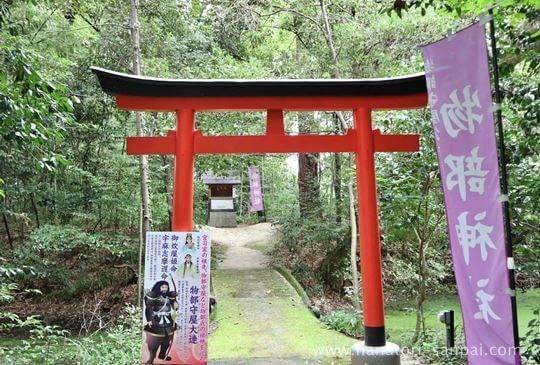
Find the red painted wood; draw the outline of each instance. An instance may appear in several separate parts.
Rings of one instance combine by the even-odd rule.
[[[355,148],[355,131],[350,129],[346,135],[294,135],[289,136],[285,135],[253,136],[203,136],[199,130],[195,134],[195,154],[217,154],[276,153],[313,152],[352,152]]]
[[[177,110],[177,119],[175,151],[174,185],[173,196],[173,218],[172,227],[173,231],[193,231],[193,211],[194,181],[194,130],[195,124],[194,111],[189,109]]]
[[[360,262],[362,281],[362,288],[364,325],[371,327],[384,327],[384,308],[382,284],[382,273],[380,239],[378,215],[376,181],[374,159],[374,146],[372,132],[371,109],[359,109],[354,111],[354,121],[357,132],[356,170],[358,190],[358,215]]]
[[[267,136],[203,136],[200,131],[194,133],[194,154],[272,153],[343,152],[356,152],[356,130],[349,130],[346,135],[302,135],[288,136],[283,133],[283,129],[276,128],[276,130],[269,130]],[[128,155],[175,154],[175,134],[164,137],[127,137],[127,151]],[[373,134],[374,152],[415,152],[419,150],[419,135],[382,135],[376,130]]]
[[[427,94],[423,93],[414,95],[392,96],[337,97],[238,97],[206,98],[150,97],[123,95],[116,95],[116,104],[122,109],[140,111],[172,111],[189,108],[198,111],[257,111],[276,110],[299,111],[328,111],[351,110],[358,108],[381,109],[392,109],[390,110],[421,108],[425,107],[427,103]]]
[[[160,155],[169,154],[175,154],[175,135],[169,136],[163,137],[126,137],[126,150],[128,155],[145,155],[156,154]]]
[[[284,136],[285,134],[284,127],[283,114],[283,110],[267,110],[267,124],[266,135],[275,135]]]
[[[415,152],[419,151],[420,147],[420,139],[419,135],[414,134],[408,135],[403,134],[395,135],[385,135],[381,134],[380,130],[374,130],[373,132],[374,152]]]

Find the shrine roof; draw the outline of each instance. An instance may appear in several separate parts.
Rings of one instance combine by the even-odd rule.
[[[113,95],[122,95],[160,97],[325,97],[384,96],[395,96],[419,94],[426,94],[426,82],[424,73],[413,74],[399,77],[366,79],[262,79],[258,80],[238,79],[170,79],[139,76],[117,72],[97,67],[90,68],[97,76],[103,91]]]
[[[235,170],[224,171],[222,174],[215,174],[209,171],[202,175],[203,184],[209,185],[230,184],[237,185],[241,183],[241,178],[240,180],[239,172]]]

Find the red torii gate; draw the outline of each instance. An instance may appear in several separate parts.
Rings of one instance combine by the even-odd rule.
[[[370,346],[385,346],[384,310],[374,153],[379,152],[414,152],[419,150],[419,135],[384,135],[372,128],[371,111],[377,109],[410,109],[426,107],[427,101],[425,75],[419,74],[396,78],[352,80],[177,80],[141,77],[93,67],[92,71],[97,75],[103,91],[115,96],[118,107],[126,110],[164,112],[175,112],[177,119],[176,130],[170,130],[165,137],[127,137],[127,154],[175,154],[172,230],[178,231],[193,231],[193,192],[194,158],[196,154],[230,154],[316,152],[354,152],[356,156],[356,166],[358,197],[358,215],[365,337],[365,345]],[[266,136],[205,136],[195,128],[195,111],[258,111],[267,111]],[[284,131],[283,111],[337,111],[352,110],[354,117],[354,128],[350,129],[343,135],[286,135]]]

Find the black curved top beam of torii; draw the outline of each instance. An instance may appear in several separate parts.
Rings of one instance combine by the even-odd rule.
[[[92,66],[92,71],[96,74],[103,90],[111,95],[124,95],[154,97],[312,97],[378,96],[383,97],[425,94],[427,90],[426,86],[425,75],[421,73],[399,77],[366,79],[280,79],[264,80],[226,79],[221,80],[173,79],[157,78],[133,75],[116,72]]]

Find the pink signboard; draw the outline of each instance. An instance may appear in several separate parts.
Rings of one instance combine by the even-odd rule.
[[[507,265],[503,220],[502,199],[499,182],[499,172],[493,113],[494,109],[491,93],[485,31],[483,25],[477,23],[460,32],[423,48],[427,84],[441,177],[444,194],[451,249],[463,317],[468,363],[473,365],[498,364],[520,364],[519,355],[514,345],[513,322]]]
[[[264,211],[263,204],[263,196],[262,192],[261,179],[259,169],[257,166],[250,166],[248,169],[249,174],[250,186],[250,212]]]
[[[206,365],[208,360],[208,339],[210,260],[210,238],[207,233],[199,232],[147,232],[144,285],[143,338],[141,364],[198,365]]]

